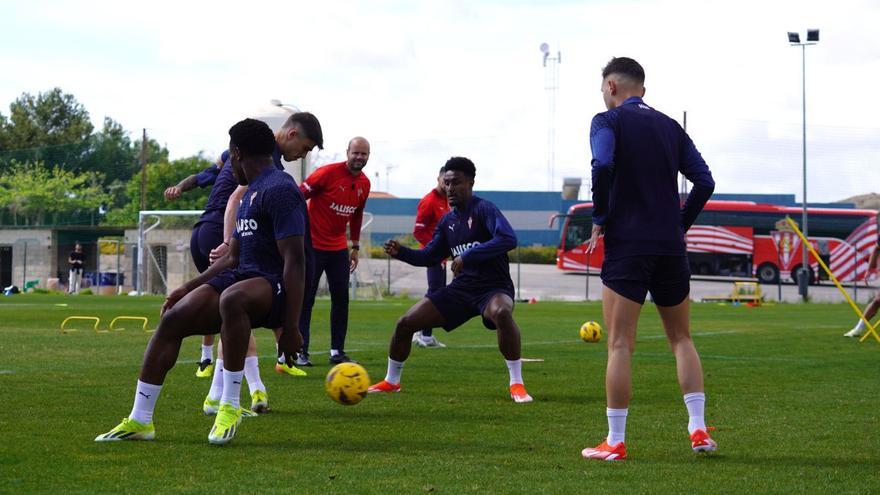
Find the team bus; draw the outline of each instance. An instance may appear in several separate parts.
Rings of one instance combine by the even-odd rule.
[[[693,275],[706,275],[756,277],[761,283],[775,283],[779,281],[795,281],[802,266],[801,241],[797,235],[783,229],[784,217],[791,216],[800,226],[801,208],[742,201],[709,201],[686,236],[689,262]],[[808,208],[809,240],[839,281],[861,280],[866,277],[869,257],[878,240],[877,211],[862,209]],[[601,238],[593,253],[586,253],[586,245],[591,233],[592,202],[572,206],[566,215],[555,216],[551,221],[561,217],[564,222],[557,253],[557,267],[563,270],[578,271],[597,270],[601,268],[604,246]],[[813,283],[828,277],[810,254],[808,272]]]

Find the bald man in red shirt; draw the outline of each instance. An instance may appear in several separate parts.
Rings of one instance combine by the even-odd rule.
[[[445,168],[441,167],[439,173],[436,186],[421,199],[417,207],[417,214],[413,234],[423,249],[433,238],[435,229],[441,218],[449,212],[449,206],[443,179]],[[446,265],[445,260],[437,265],[427,267],[428,290],[426,296],[431,294],[446,286]],[[446,346],[436,339],[430,327],[415,333],[412,340],[417,346],[427,348],[441,348]]]
[[[326,272],[331,299],[331,345],[329,363],[333,365],[352,360],[344,353],[344,344],[347,331],[349,296],[348,291],[350,274],[358,267],[359,241],[364,209],[371,187],[370,180],[361,172],[368,162],[370,151],[369,141],[362,137],[355,137],[347,144],[347,161],[325,165],[318,169],[301,183],[301,191],[309,201],[308,211],[315,262],[314,276],[307,288],[303,303],[303,317],[299,327],[303,337],[303,348],[296,363],[301,366],[312,366],[309,356],[310,320],[321,275]],[[346,227],[350,228],[350,235],[346,236]],[[348,248],[349,236],[351,241],[351,252]]]

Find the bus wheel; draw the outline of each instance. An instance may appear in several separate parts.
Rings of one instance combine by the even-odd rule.
[[[779,279],[779,271],[777,267],[771,263],[764,263],[758,267],[757,272],[757,277],[761,283],[767,284],[778,283]]]
[[[817,285],[818,281],[812,267],[808,267],[808,277],[809,285]],[[791,271],[791,277],[794,283],[797,284],[799,279],[799,273],[802,269],[802,265],[798,265]]]

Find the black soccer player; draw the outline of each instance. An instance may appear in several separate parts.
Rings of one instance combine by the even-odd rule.
[[[513,318],[514,300],[514,287],[510,278],[507,252],[517,246],[516,235],[506,218],[493,203],[472,195],[476,170],[472,161],[463,157],[453,157],[446,162],[443,180],[449,204],[454,209],[440,219],[430,243],[421,250],[408,249],[392,239],[385,243],[386,254],[415,266],[434,266],[445,258],[452,258],[453,281],[447,286],[428,295],[408,310],[398,321],[390,343],[387,373],[385,379],[369,388],[369,393],[400,391],[400,376],[404,362],[410,354],[413,334],[421,329],[440,327],[451,331],[476,316],[482,316],[484,326],[497,332],[498,346],[508,365],[510,397],[516,402],[532,402],[522,381],[520,331]]]
[[[189,336],[221,333],[225,356],[224,389],[220,409],[208,437],[210,443],[225,444],[233,438],[242,415],[239,399],[245,356],[252,326],[282,329],[278,344],[290,361],[303,343],[298,327],[305,281],[304,243],[305,223],[305,202],[293,178],[273,166],[274,135],[266,124],[252,119],[245,119],[230,128],[230,154],[234,174],[239,183],[250,185],[239,212],[236,232],[230,242],[229,252],[202,274],[171,293],[163,305],[160,323],[146,350],[131,414],[112,430],[95,438],[96,442],[154,438],[155,432],[151,417],[166,375],[176,361],[183,338]]]

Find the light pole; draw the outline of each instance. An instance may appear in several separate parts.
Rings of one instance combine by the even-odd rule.
[[[788,32],[788,39],[791,46],[798,46],[802,48],[802,133],[803,181],[802,214],[802,230],[805,238],[809,239],[808,226],[807,203],[807,163],[806,140],[806,103],[805,50],[806,46],[818,44],[819,38],[819,29],[807,29],[807,38],[805,42],[801,42],[799,33],[795,32]],[[809,273],[808,247],[805,243],[802,247],[802,263],[798,278],[799,291],[804,301],[808,299]]]
[[[541,43],[540,48],[543,55],[543,66],[545,70],[545,88],[548,98],[548,155],[547,159],[548,175],[548,191],[553,191],[555,179],[555,128],[556,96],[559,85],[559,69],[558,67],[561,62],[561,51],[557,51],[556,56],[550,56],[550,46],[546,43]]]

